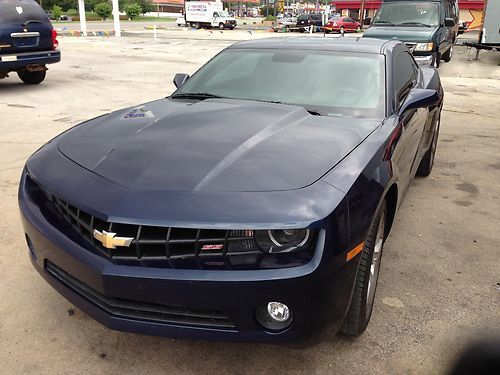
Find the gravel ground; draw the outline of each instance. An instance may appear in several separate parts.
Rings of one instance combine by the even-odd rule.
[[[45,83],[35,87],[23,86],[15,75],[0,82],[0,197],[2,203],[0,225],[0,266],[2,270],[0,281],[0,373],[55,374],[81,373],[104,374],[127,373],[253,373],[436,374],[443,373],[469,341],[494,333],[500,326],[500,259],[498,250],[500,221],[500,54],[481,52],[480,61],[471,61],[464,48],[457,48],[452,62],[443,64],[440,70],[446,95],[435,167],[430,177],[416,179],[406,197],[386,245],[372,321],[364,335],[356,340],[330,335],[310,348],[297,349],[281,346],[180,341],[110,331],[77,310],[44,282],[31,267],[19,217],[16,198],[19,176],[26,158],[50,138],[78,122],[112,110],[165,96],[173,91],[172,78],[176,72],[190,73],[231,42],[223,40],[187,40],[178,37],[158,42],[130,37],[123,40],[62,38],[63,63],[52,65]]]

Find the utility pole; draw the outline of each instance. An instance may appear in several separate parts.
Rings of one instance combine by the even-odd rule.
[[[87,27],[86,22],[85,7],[84,0],[78,0],[79,11],[80,19],[80,27],[82,34],[82,36],[87,36]]]
[[[115,37],[121,37],[121,31],[119,15],[119,5],[118,0],[112,0],[113,10],[113,14],[115,33]]]
[[[365,4],[365,0],[362,0],[361,5],[359,19],[360,17],[360,25],[361,29],[363,29],[364,21],[363,23],[364,19]]]

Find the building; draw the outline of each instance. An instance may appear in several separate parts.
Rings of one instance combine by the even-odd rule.
[[[460,13],[459,17],[461,21],[466,21],[470,29],[480,27],[482,22],[482,16],[484,5],[484,0],[458,0]],[[332,0],[331,5],[336,8],[336,12],[340,13],[344,16],[349,16],[358,19],[362,1],[360,0]],[[365,17],[372,18],[380,6],[383,1],[381,0],[364,0],[365,7]]]

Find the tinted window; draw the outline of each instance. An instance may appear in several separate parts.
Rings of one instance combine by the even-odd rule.
[[[395,59],[394,74],[394,83],[395,87],[396,97],[398,101],[398,106],[405,99],[410,89],[415,85],[416,79],[417,68],[414,64],[413,59],[408,52],[405,51],[398,54]]]
[[[318,51],[262,50],[247,50],[229,49],[221,53],[204,66],[173,94],[202,92],[228,98],[276,102],[303,106],[307,109],[317,111],[324,115],[358,117],[384,118],[385,96],[384,60],[381,55],[334,53]]]
[[[19,24],[25,23],[26,21],[33,20],[37,20],[49,23],[48,17],[41,7],[33,0],[0,0],[0,23]]]
[[[309,17],[308,15],[300,15],[298,18],[299,21],[307,21]]]

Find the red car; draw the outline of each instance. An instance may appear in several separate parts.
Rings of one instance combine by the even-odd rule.
[[[349,17],[336,17],[338,18],[333,18],[329,20],[325,27],[327,33],[333,31],[340,32],[344,31],[346,32],[361,31],[361,24],[353,19]]]

